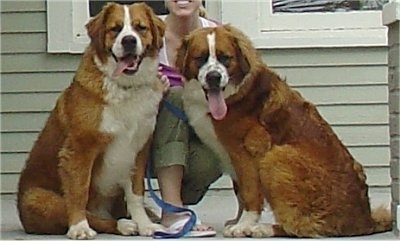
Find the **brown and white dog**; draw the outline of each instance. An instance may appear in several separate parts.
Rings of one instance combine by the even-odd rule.
[[[281,236],[312,237],[361,235],[391,230],[391,219],[389,211],[381,207],[371,211],[368,195],[368,189],[363,168],[351,155],[335,134],[327,122],[322,118],[313,104],[307,101],[297,92],[292,89],[275,73],[264,64],[249,40],[243,33],[231,26],[226,25],[213,28],[204,28],[193,32],[184,41],[178,53],[177,65],[187,80],[184,86],[184,108],[191,124],[200,138],[212,148],[224,162],[225,166],[231,165],[234,182],[239,200],[244,210],[236,224],[225,226],[224,235],[229,237],[246,236],[260,237]],[[263,224],[259,222],[264,200],[268,202],[276,219],[276,224]]]
[[[97,232],[130,235],[138,234],[148,236],[161,226],[151,222],[144,208],[144,175],[150,139],[154,129],[160,101],[167,86],[158,79],[158,53],[161,48],[165,25],[154,13],[151,8],[144,4],[122,5],[111,3],[105,6],[100,13],[90,20],[86,26],[91,41],[85,51],[72,83],[63,91],[31,151],[19,181],[18,200],[18,209],[21,222],[26,232],[48,234],[65,234],[72,239],[93,239]],[[123,218],[131,215],[131,219]]]

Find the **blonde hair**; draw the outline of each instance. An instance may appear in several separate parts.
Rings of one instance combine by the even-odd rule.
[[[207,16],[206,10],[204,6],[202,5],[204,4],[201,4],[199,10],[199,16],[202,17],[206,18]]]

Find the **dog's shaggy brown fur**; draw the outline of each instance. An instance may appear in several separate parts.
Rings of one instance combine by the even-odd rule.
[[[143,205],[145,165],[151,137],[154,128],[159,105],[165,87],[157,76],[158,53],[162,43],[165,25],[146,4],[136,4],[125,6],[110,2],[94,17],[86,25],[91,41],[84,53],[79,67],[70,86],[63,91],[30,153],[19,180],[18,197],[18,209],[21,222],[26,232],[46,234],[64,234],[73,239],[92,239],[99,232],[127,235],[150,235],[162,226],[152,223],[146,214]],[[132,219],[125,219],[128,215]]]
[[[224,160],[232,165],[235,185],[244,211],[236,224],[225,226],[224,236],[250,236],[257,237],[280,236],[315,237],[330,236],[348,236],[368,234],[391,230],[391,221],[390,212],[383,208],[371,210],[368,195],[368,188],[363,168],[352,156],[336,135],[328,123],[323,119],[314,105],[307,101],[261,61],[250,41],[243,33],[231,26],[226,25],[215,28],[207,28],[195,31],[186,38],[178,54],[177,65],[187,80],[185,84],[184,105],[190,121],[199,137],[213,149]],[[268,202],[276,219],[277,224],[262,224],[258,223],[264,200]],[[209,107],[216,103],[206,103],[220,91],[227,107],[226,114],[223,107]],[[229,81],[224,82],[224,69],[225,68]],[[212,117],[217,111],[218,120]],[[219,64],[224,66],[215,67]]]

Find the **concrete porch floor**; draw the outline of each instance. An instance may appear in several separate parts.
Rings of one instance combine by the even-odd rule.
[[[219,240],[224,239],[221,234],[225,220],[233,218],[236,213],[236,201],[232,190],[210,190],[206,196],[199,205],[192,207],[197,213],[200,218],[203,222],[211,225],[216,229],[218,233],[216,237],[206,238],[208,240]],[[65,235],[31,235],[27,234],[23,231],[17,215],[16,204],[16,195],[1,195],[1,234],[0,238],[3,240],[62,240],[69,240]],[[378,234],[347,238],[324,238],[327,240],[400,240],[391,232],[387,232]],[[386,191],[370,191],[370,197],[372,206],[383,204],[390,205],[390,190]],[[149,237],[129,236],[123,236],[103,234],[98,234],[95,239],[104,240],[108,240],[123,239],[132,240],[153,239]],[[263,222],[271,222],[273,216],[268,212],[264,212],[262,219]],[[159,210],[148,196],[146,202],[157,211]],[[235,238],[235,240],[256,240],[247,238]],[[289,240],[289,238],[274,238],[274,240]],[[179,240],[193,240],[193,238],[182,238]]]

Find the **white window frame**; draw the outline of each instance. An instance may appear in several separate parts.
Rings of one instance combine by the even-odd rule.
[[[65,0],[61,1],[47,0],[47,25],[48,27],[47,32],[48,36],[47,51],[51,53],[82,53],[89,42],[89,39],[86,33],[85,26],[84,26],[89,18],[89,4],[87,0]]]
[[[208,0],[206,5],[207,11],[210,16],[224,23],[230,23],[244,31],[250,37],[257,48],[293,48],[316,47],[345,47],[368,46],[387,46],[387,29],[382,23],[381,11],[364,11],[321,13],[272,13],[272,0]],[[88,0],[65,0],[61,1],[47,0],[48,45],[48,53],[81,53],[90,41],[86,33],[85,25],[89,17],[89,5]]]
[[[387,46],[387,29],[382,23],[382,11],[363,11],[341,12],[317,13],[273,13],[272,4],[272,0],[255,0],[241,1],[221,0],[221,18],[223,22],[228,22],[244,31],[250,37],[257,48],[294,48],[317,47],[345,47],[368,46]]]

